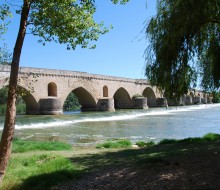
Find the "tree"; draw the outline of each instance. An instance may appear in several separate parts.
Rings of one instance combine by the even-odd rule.
[[[39,37],[39,40],[43,45],[47,42],[54,41],[61,44],[66,44],[68,49],[74,49],[78,44],[83,48],[89,47],[94,48],[95,46],[89,42],[98,40],[99,35],[106,33],[109,30],[101,23],[96,23],[93,18],[93,16],[96,10],[95,4],[95,0],[27,0],[19,1],[14,0],[12,4],[18,4],[15,6],[21,8],[15,12],[20,15],[20,23],[19,30],[14,48],[14,51],[12,56],[11,71],[10,75],[8,97],[4,128],[2,134],[0,146],[0,185],[3,179],[11,152],[11,144],[14,132],[16,111],[16,107],[15,105],[17,94],[17,85],[19,65],[24,40],[27,32]],[[114,4],[119,2],[123,4],[129,0],[111,0]],[[9,11],[8,7],[14,5],[8,4],[5,0],[5,5],[0,7],[6,7]],[[1,17],[5,17],[4,11],[0,11]]]
[[[72,92],[68,95],[68,96],[65,102],[64,103],[64,110],[67,111],[80,110],[80,103],[76,95]]]
[[[146,50],[146,75],[152,84],[158,86],[163,91],[165,91],[168,97],[179,97],[188,92],[188,89],[196,86],[197,80],[201,81],[201,87],[206,90],[217,90],[220,86],[220,7],[220,0],[202,0],[198,1],[186,0],[157,0],[157,13],[149,22],[146,29],[146,34],[150,43]]]

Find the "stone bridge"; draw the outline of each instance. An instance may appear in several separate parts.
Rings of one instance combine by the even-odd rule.
[[[157,88],[150,85],[147,80],[141,80],[108,76],[92,74],[81,72],[35,68],[31,68],[21,67],[19,70],[19,82],[18,80],[19,91],[23,98],[26,104],[26,114],[58,114],[62,113],[64,103],[70,93],[72,92],[77,96],[82,107],[80,108],[84,111],[113,111],[117,109],[142,108],[158,106],[157,99],[162,97],[161,93],[157,89]],[[0,65],[0,89],[5,86],[7,86],[9,81],[10,67],[5,65]],[[137,95],[141,96],[143,97],[132,98]]]
[[[133,79],[91,74],[84,72],[80,72],[59,70],[55,70],[39,68],[33,68],[21,67],[19,70],[19,76],[18,85],[19,93],[21,94],[26,105],[26,114],[63,114],[63,105],[69,94],[72,92],[76,95],[80,102],[82,111],[113,111],[116,109],[127,109],[136,108],[143,109],[149,107],[165,106],[167,101],[166,100],[161,93],[155,86],[151,86],[147,80],[137,79]],[[181,98],[180,104],[187,105],[198,103],[207,103],[212,102],[205,93],[191,89],[189,93]],[[4,65],[0,65],[0,89],[8,85],[10,72],[10,66]],[[168,104],[172,105],[172,101],[168,101]]]

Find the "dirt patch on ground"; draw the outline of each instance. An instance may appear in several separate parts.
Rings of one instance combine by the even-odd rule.
[[[121,190],[132,189],[140,190],[147,189],[151,190],[174,189],[220,189],[220,142],[219,141],[212,143],[200,143],[184,144],[184,143],[172,145],[162,145],[147,149],[129,150],[121,150],[117,152],[108,152],[85,155],[77,155],[71,158],[73,163],[86,166],[85,167],[86,174],[78,180],[74,180],[60,186],[56,189],[65,190]]]

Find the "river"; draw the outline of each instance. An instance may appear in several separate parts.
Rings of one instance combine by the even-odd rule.
[[[138,141],[153,141],[157,142],[165,138],[180,139],[190,137],[200,137],[210,132],[220,134],[220,104],[208,104],[206,105],[201,105],[177,107],[161,108],[152,108],[144,110],[120,110],[113,112],[87,112],[83,113],[77,112],[67,112],[63,115],[53,116],[45,116],[39,115],[35,116],[25,115],[18,115],[16,121],[15,137],[24,139],[37,140],[59,140],[67,142],[75,146],[87,146],[115,139],[126,139],[130,140],[134,143]],[[0,133],[2,132],[4,121],[4,117],[0,117]]]

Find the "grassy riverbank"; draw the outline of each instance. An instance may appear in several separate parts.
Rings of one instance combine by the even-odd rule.
[[[220,158],[220,135],[209,134],[201,138],[190,138],[182,140],[164,140],[159,144],[153,145],[142,148],[121,148],[117,149],[113,148],[78,147],[74,147],[70,149],[68,145],[57,149],[53,147],[61,147],[57,144],[53,144],[50,148],[42,148],[45,143],[39,144],[39,142],[25,142],[17,140],[13,142],[13,153],[10,161],[9,168],[5,177],[2,189],[6,190],[23,189],[21,190],[41,189],[39,190],[48,189],[114,189],[180,189],[216,189],[220,184],[220,167],[218,163]],[[51,142],[47,142],[48,147]],[[35,147],[41,147],[40,149]]]

